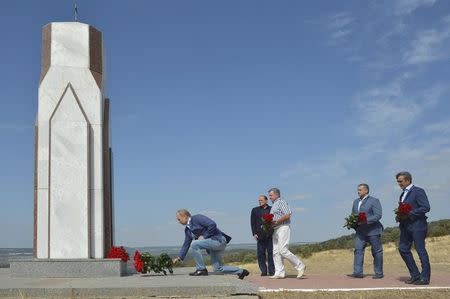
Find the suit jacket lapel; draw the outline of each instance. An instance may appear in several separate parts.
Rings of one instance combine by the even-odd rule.
[[[404,200],[403,201],[403,202],[407,202],[407,200],[410,196],[411,192],[412,193],[415,186],[412,186],[411,188],[407,193]]]
[[[185,226],[187,227],[186,228],[190,234],[193,239],[197,238],[196,237],[193,231],[194,227],[193,219],[191,217],[191,220],[189,224]]]
[[[358,213],[358,200],[360,199],[356,199],[355,201],[354,199],[353,207],[353,211],[355,211],[355,213]]]
[[[361,211],[363,206],[365,206],[366,205],[368,200],[369,200],[370,196],[367,197],[367,198],[362,201],[359,211]]]

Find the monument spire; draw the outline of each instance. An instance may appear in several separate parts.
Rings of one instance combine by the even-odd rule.
[[[78,3],[74,2],[74,18],[75,22],[78,22],[78,9],[77,4]]]

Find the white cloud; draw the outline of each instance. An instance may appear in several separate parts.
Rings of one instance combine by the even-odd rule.
[[[351,32],[351,30],[347,30],[349,29],[345,30],[339,30],[332,33],[331,37],[334,39],[338,39],[343,38],[350,34]]]
[[[405,73],[391,83],[379,86],[360,93],[356,97],[353,103],[353,107],[356,115],[355,122],[355,130],[357,134],[363,137],[377,137],[400,136],[399,133],[408,128],[426,111],[436,106],[449,89],[442,84],[435,84],[422,90],[411,89],[408,85],[410,80],[415,78],[409,73]]]
[[[404,15],[412,13],[414,11],[419,8],[424,7],[430,7],[434,5],[437,1],[438,0],[394,0],[393,2],[392,0],[393,9],[393,13],[396,15]]]
[[[413,181],[425,188],[429,196],[437,200],[443,200],[448,198],[450,187],[448,184],[450,177],[448,170],[450,163],[450,142],[448,134],[444,138],[440,135],[437,137],[433,136],[426,138],[420,133],[421,138],[417,138],[399,146],[387,156],[385,169],[389,172],[394,173],[400,170],[409,170],[413,175]]]
[[[348,12],[342,12],[335,14],[328,18],[326,22],[326,27],[330,32],[331,37],[334,43],[335,42],[342,40],[353,32],[351,25],[353,24],[354,20]]]
[[[328,27],[331,29],[338,29],[338,30],[349,25],[353,22],[354,19],[351,16],[349,12],[342,12],[338,13],[334,14],[336,15],[331,16],[329,20]]]
[[[401,78],[385,86],[376,87],[362,93],[357,96],[353,107],[356,111],[357,119],[355,129],[358,135],[369,137],[391,134],[409,126],[416,118],[422,110],[421,106],[410,99],[405,99],[402,85],[404,79]]]
[[[450,37],[450,32],[449,28],[445,28],[447,29],[441,31],[434,29],[426,30],[418,32],[416,38],[411,42],[410,49],[405,52],[403,56],[403,61],[407,64],[414,65],[432,62],[437,60],[444,59],[448,56],[448,49],[445,49],[444,44]]]
[[[361,113],[360,117],[359,126],[355,127],[359,135],[368,136],[386,135],[409,126],[421,112],[421,108],[413,103],[409,103],[405,101],[403,103],[387,98],[382,98],[380,99],[375,99],[372,101],[358,102],[358,109]]]
[[[404,35],[407,31],[407,27],[405,23],[401,20],[395,20],[395,22],[393,26],[391,26],[391,29],[386,32],[387,33],[382,34],[380,38],[376,39],[376,43],[382,47],[384,48],[388,47],[393,38],[397,38],[400,36]]]
[[[326,155],[320,158],[312,159],[312,158],[298,163],[291,168],[281,173],[281,178],[285,180],[294,180],[300,177],[303,182],[308,182],[322,180],[331,180],[340,179],[348,176],[351,172],[354,165],[369,160],[374,155],[380,153],[382,146],[375,143],[371,144],[367,144],[357,149],[333,149]],[[306,194],[302,194],[302,196],[306,196]]]

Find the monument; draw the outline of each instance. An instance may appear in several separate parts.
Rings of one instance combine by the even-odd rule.
[[[17,276],[28,276],[34,267],[40,274],[32,273],[32,276],[56,277],[60,276],[73,277],[89,268],[98,267],[99,273],[94,269],[94,276],[102,275],[101,262],[107,263],[106,268],[110,269],[112,261],[104,259],[113,243],[112,168],[112,155],[110,143],[109,101],[106,97],[105,86],[105,64],[102,37],[102,33],[92,26],[78,22],[56,22],[43,26],[42,43],[41,69],[38,97],[38,109],[35,127],[34,215],[34,231],[33,246],[35,259],[29,262],[27,273],[21,273],[19,268],[25,266],[19,262],[10,263],[13,274],[15,266]],[[84,266],[83,270],[77,269],[72,273],[67,273],[73,265]],[[45,265],[51,265],[45,271]]]

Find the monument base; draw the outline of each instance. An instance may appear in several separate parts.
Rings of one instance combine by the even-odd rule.
[[[119,259],[25,259],[21,260],[10,260],[10,269],[11,277],[45,278],[85,278],[108,277],[118,277],[126,275],[127,264]]]

